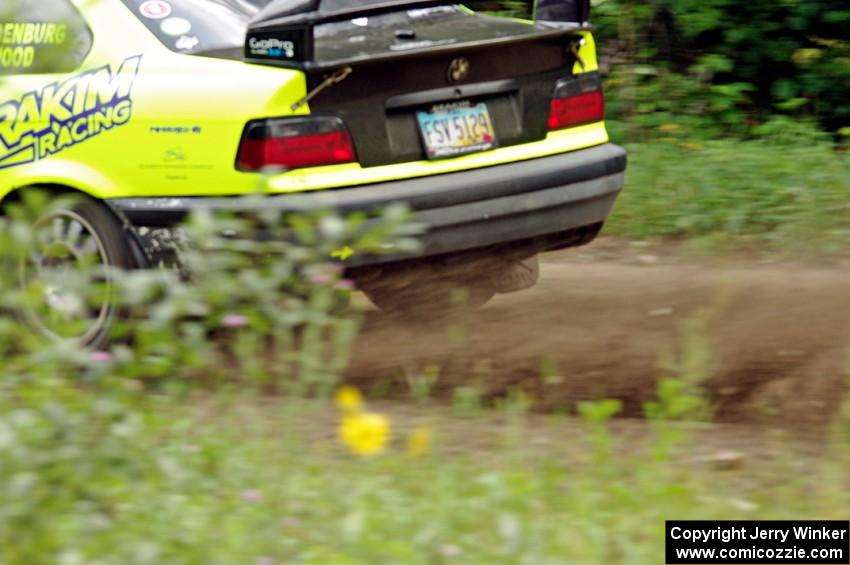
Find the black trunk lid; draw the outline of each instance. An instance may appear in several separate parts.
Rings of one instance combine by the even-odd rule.
[[[576,33],[583,26],[540,27],[532,23],[474,13],[454,4],[407,7],[346,19],[318,23],[310,28],[311,39],[308,57],[298,65],[306,74],[310,108],[313,113],[331,114],[341,116],[352,133],[359,162],[365,167],[427,159],[416,114],[447,104],[485,104],[490,116],[498,147],[505,147],[545,139],[550,105],[556,81],[570,75],[575,59],[570,45],[581,38]],[[264,32],[252,28],[253,37],[284,37],[270,25]],[[345,68],[352,69],[343,81],[326,85],[329,77]],[[278,61],[262,60],[264,64],[294,65]]]
[[[372,166],[426,159],[415,113],[448,103],[485,103],[492,119],[498,145],[504,147],[543,139],[546,135],[549,106],[556,80],[569,75],[574,59],[569,47],[571,35],[535,33],[532,25],[501,18],[470,14],[459,8],[415,11],[414,16],[390,14],[366,22],[330,24],[327,29],[316,31],[316,60],[338,59],[346,52],[358,61],[349,63],[353,72],[342,82],[321,91],[310,103],[312,112],[339,114],[349,126],[362,166]],[[308,91],[318,87],[328,74],[324,71],[308,71]],[[369,57],[367,53],[408,53],[405,57]],[[461,77],[451,71],[461,61],[467,73]]]

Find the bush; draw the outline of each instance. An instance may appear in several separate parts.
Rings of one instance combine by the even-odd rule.
[[[701,121],[710,132],[748,134],[752,125],[764,121],[772,114],[814,117],[833,132],[850,123],[850,107],[840,85],[850,80],[850,44],[846,40],[846,22],[850,21],[850,11],[844,3],[832,0],[809,2],[779,2],[763,0],[743,4],[726,0],[692,2],[688,0],[664,0],[651,4],[628,0],[605,0],[596,7],[595,16],[604,55],[610,66],[614,116],[624,119],[634,116],[650,120],[653,112],[682,114]]]
[[[812,118],[832,133],[850,125],[850,106],[844,85],[850,82],[850,43],[845,32],[850,19],[850,8],[840,0],[789,1],[759,0],[743,3],[732,0],[660,0],[650,3],[639,0],[600,0],[593,2],[593,17],[607,89],[610,119],[623,121],[628,127],[619,129],[633,142],[653,135],[658,126],[678,120],[702,139],[722,135],[754,135],[753,127],[775,115]],[[532,2],[477,2],[478,7],[520,17],[530,17]]]
[[[198,213],[184,229],[191,243],[180,256],[189,276],[168,268],[112,274],[115,300],[133,318],[115,328],[116,344],[104,351],[85,351],[68,342],[52,342],[10,317],[0,319],[0,535],[0,563],[81,562],[170,562],[185,557],[180,523],[175,536],[155,526],[164,515],[191,522],[193,515],[174,511],[181,498],[217,485],[232,459],[227,446],[208,436],[197,444],[193,418],[179,410],[182,404],[210,391],[215,395],[249,397],[272,391],[287,392],[292,398],[327,397],[344,370],[359,321],[356,311],[344,306],[352,287],[329,257],[343,245],[364,254],[411,248],[405,211],[391,208],[370,223],[360,216],[344,220],[329,214],[296,220],[289,226],[273,215],[250,222]],[[18,272],[17,261],[27,256],[32,237],[27,219],[37,217],[46,200],[40,193],[28,193],[8,218],[0,218],[0,263],[8,273]],[[21,289],[17,276],[0,278],[0,311],[22,312],[40,289]],[[263,241],[223,237],[221,233],[249,234],[259,231],[266,237]],[[212,509],[200,519],[212,529],[216,513]],[[90,282],[97,272],[83,273]]]

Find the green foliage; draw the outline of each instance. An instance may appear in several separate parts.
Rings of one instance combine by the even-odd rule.
[[[615,130],[621,138],[636,140],[654,136],[659,126],[676,122],[705,139],[721,135],[753,136],[752,127],[776,115],[811,118],[833,132],[850,125],[850,102],[846,94],[846,84],[850,83],[850,46],[846,31],[850,16],[850,6],[839,0],[792,1],[758,0],[743,3],[732,0],[659,0],[649,3],[639,0],[594,0],[592,17],[605,76],[610,119],[621,122]],[[527,18],[532,2],[483,2],[481,7]]]
[[[705,411],[704,399],[699,394],[689,390],[688,382],[680,378],[663,378],[658,382],[657,395],[657,400],[646,404],[645,411],[647,418],[654,420],[680,420],[702,415]]]
[[[630,164],[625,188],[605,233],[636,238],[686,238],[713,242],[722,246],[752,246],[810,253],[845,253],[850,241],[850,207],[847,197],[850,192],[849,162],[847,155],[836,154],[830,146],[818,141],[819,134],[795,124],[773,121],[763,126],[764,140],[745,142],[722,140],[700,143],[686,141],[688,134],[678,129],[669,134],[665,142],[629,145]]]
[[[804,476],[773,462],[728,472],[680,456],[659,460],[619,451],[604,460],[581,462],[583,443],[539,452],[493,447],[466,455],[414,458],[391,454],[375,460],[356,461],[327,449],[321,434],[311,434],[306,421],[289,412],[243,401],[243,411],[217,406],[214,419],[197,418],[184,409],[171,412],[182,424],[160,428],[168,437],[157,444],[142,444],[132,453],[145,461],[160,460],[155,476],[136,475],[138,481],[122,491],[97,480],[91,490],[119,503],[92,519],[86,510],[54,523],[53,544],[42,530],[2,546],[7,553],[26,545],[43,548],[14,562],[73,561],[111,563],[432,563],[453,562],[486,563],[507,562],[656,563],[663,550],[663,522],[671,516],[695,519],[765,518],[787,515],[841,519],[848,502],[839,460],[810,464]],[[768,466],[773,473],[786,473],[794,480],[778,481],[763,476]],[[461,421],[440,418],[442,430],[468,425]],[[484,437],[469,429],[469,449]],[[306,415],[320,422],[323,415],[314,408]]]
[[[643,408],[648,419],[657,421],[704,420],[710,419],[711,413],[709,402],[705,392],[705,386],[711,375],[711,348],[707,334],[707,313],[698,313],[685,321],[680,328],[680,345],[677,351],[662,356],[662,366],[667,374],[657,383],[657,400],[647,403]]]
[[[272,216],[248,221],[198,214],[184,229],[192,244],[183,249],[180,260],[192,276],[165,269],[112,274],[115,300],[133,319],[115,329],[119,340],[109,351],[86,351],[69,342],[52,342],[5,315],[0,324],[0,559],[0,563],[89,562],[105,559],[114,563],[191,561],[180,538],[161,531],[156,543],[148,539],[149,530],[190,489],[215,486],[225,447],[210,436],[200,447],[195,441],[196,423],[188,413],[169,418],[167,412],[207,389],[228,393],[230,383],[249,394],[281,389],[296,398],[330,393],[346,364],[359,319],[353,310],[339,308],[350,288],[341,278],[342,269],[329,261],[332,251],[345,244],[363,254],[412,247],[406,235],[414,232],[403,210],[390,209],[371,223],[359,216],[344,220],[331,215],[301,219],[294,228]],[[33,240],[28,225],[48,205],[43,193],[29,193],[0,222],[0,263],[13,274]],[[19,287],[18,276],[0,279],[0,311],[21,313],[37,295]],[[222,233],[250,234],[259,231],[266,239],[223,237]],[[57,199],[49,205],[67,207],[73,203]]]
[[[610,399],[598,402],[584,402],[579,404],[578,409],[579,413],[585,421],[593,425],[599,425],[604,424],[609,421],[621,411],[623,404],[619,401]]]
[[[532,12],[533,8],[532,3],[525,0],[473,0],[465,4],[472,9],[487,12],[490,14],[495,15],[528,19],[532,18]]]
[[[322,394],[340,376],[337,355],[347,355],[350,318],[334,301],[339,274],[325,272],[328,251],[345,242],[355,248],[368,237],[353,224],[322,217],[302,224],[302,235],[313,237],[312,246],[266,242],[257,247],[218,237],[210,218],[198,217],[188,228],[194,235],[207,234],[186,257],[197,275],[188,281],[165,271],[130,273],[119,285],[128,304],[148,311],[122,330],[131,340],[97,353],[33,338],[26,328],[6,316],[0,322],[0,563],[190,564],[527,562],[656,563],[663,550],[663,521],[669,517],[711,519],[795,517],[841,519],[848,506],[846,437],[839,436],[831,456],[807,462],[805,476],[774,461],[723,471],[696,458],[668,418],[681,416],[682,391],[661,389],[658,448],[636,444],[634,433],[622,442],[611,421],[622,406],[613,400],[580,405],[583,422],[559,420],[548,439],[527,413],[531,398],[517,391],[496,415],[509,425],[493,426],[473,388],[456,395],[457,418],[432,409],[426,417],[441,437],[461,435],[461,442],[425,455],[406,454],[397,439],[386,455],[356,461],[335,443],[330,401]],[[704,376],[705,350],[697,327],[685,332],[679,372]],[[28,238],[25,226],[0,219],[0,257],[15,262]],[[0,301],[6,309],[25,300],[12,276],[0,279]],[[565,426],[586,428],[590,435],[564,442]],[[270,385],[287,394],[267,396]]]
[[[835,0],[821,0],[810,2],[780,2],[765,0],[743,3],[726,0],[695,1],[687,0],[663,0],[649,4],[635,0],[604,0],[595,7],[594,20],[598,24],[603,53],[611,65],[612,93],[617,102],[615,116],[621,118],[645,115],[655,99],[658,88],[651,83],[661,79],[667,101],[678,109],[677,113],[700,119],[708,128],[719,127],[723,132],[740,133],[774,113],[814,117],[832,131],[850,123],[850,106],[842,86],[850,80],[850,44],[846,40],[846,22],[850,20],[850,8]],[[691,84],[680,86],[671,74]],[[640,67],[653,72],[636,72]]]

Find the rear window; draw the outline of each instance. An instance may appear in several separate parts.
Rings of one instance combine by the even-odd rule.
[[[172,50],[191,54],[228,49],[240,46],[244,43],[248,22],[262,8],[272,0],[123,0],[124,4],[134,13],[159,40]]]

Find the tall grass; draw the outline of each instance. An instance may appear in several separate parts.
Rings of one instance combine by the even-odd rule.
[[[846,255],[850,247],[850,156],[836,152],[833,146],[815,141],[761,140],[750,141],[726,140],[696,142],[682,140],[629,145],[630,161],[626,187],[607,228],[608,234],[644,239],[655,238],[694,239],[713,242],[724,248],[746,247],[808,253]]]

